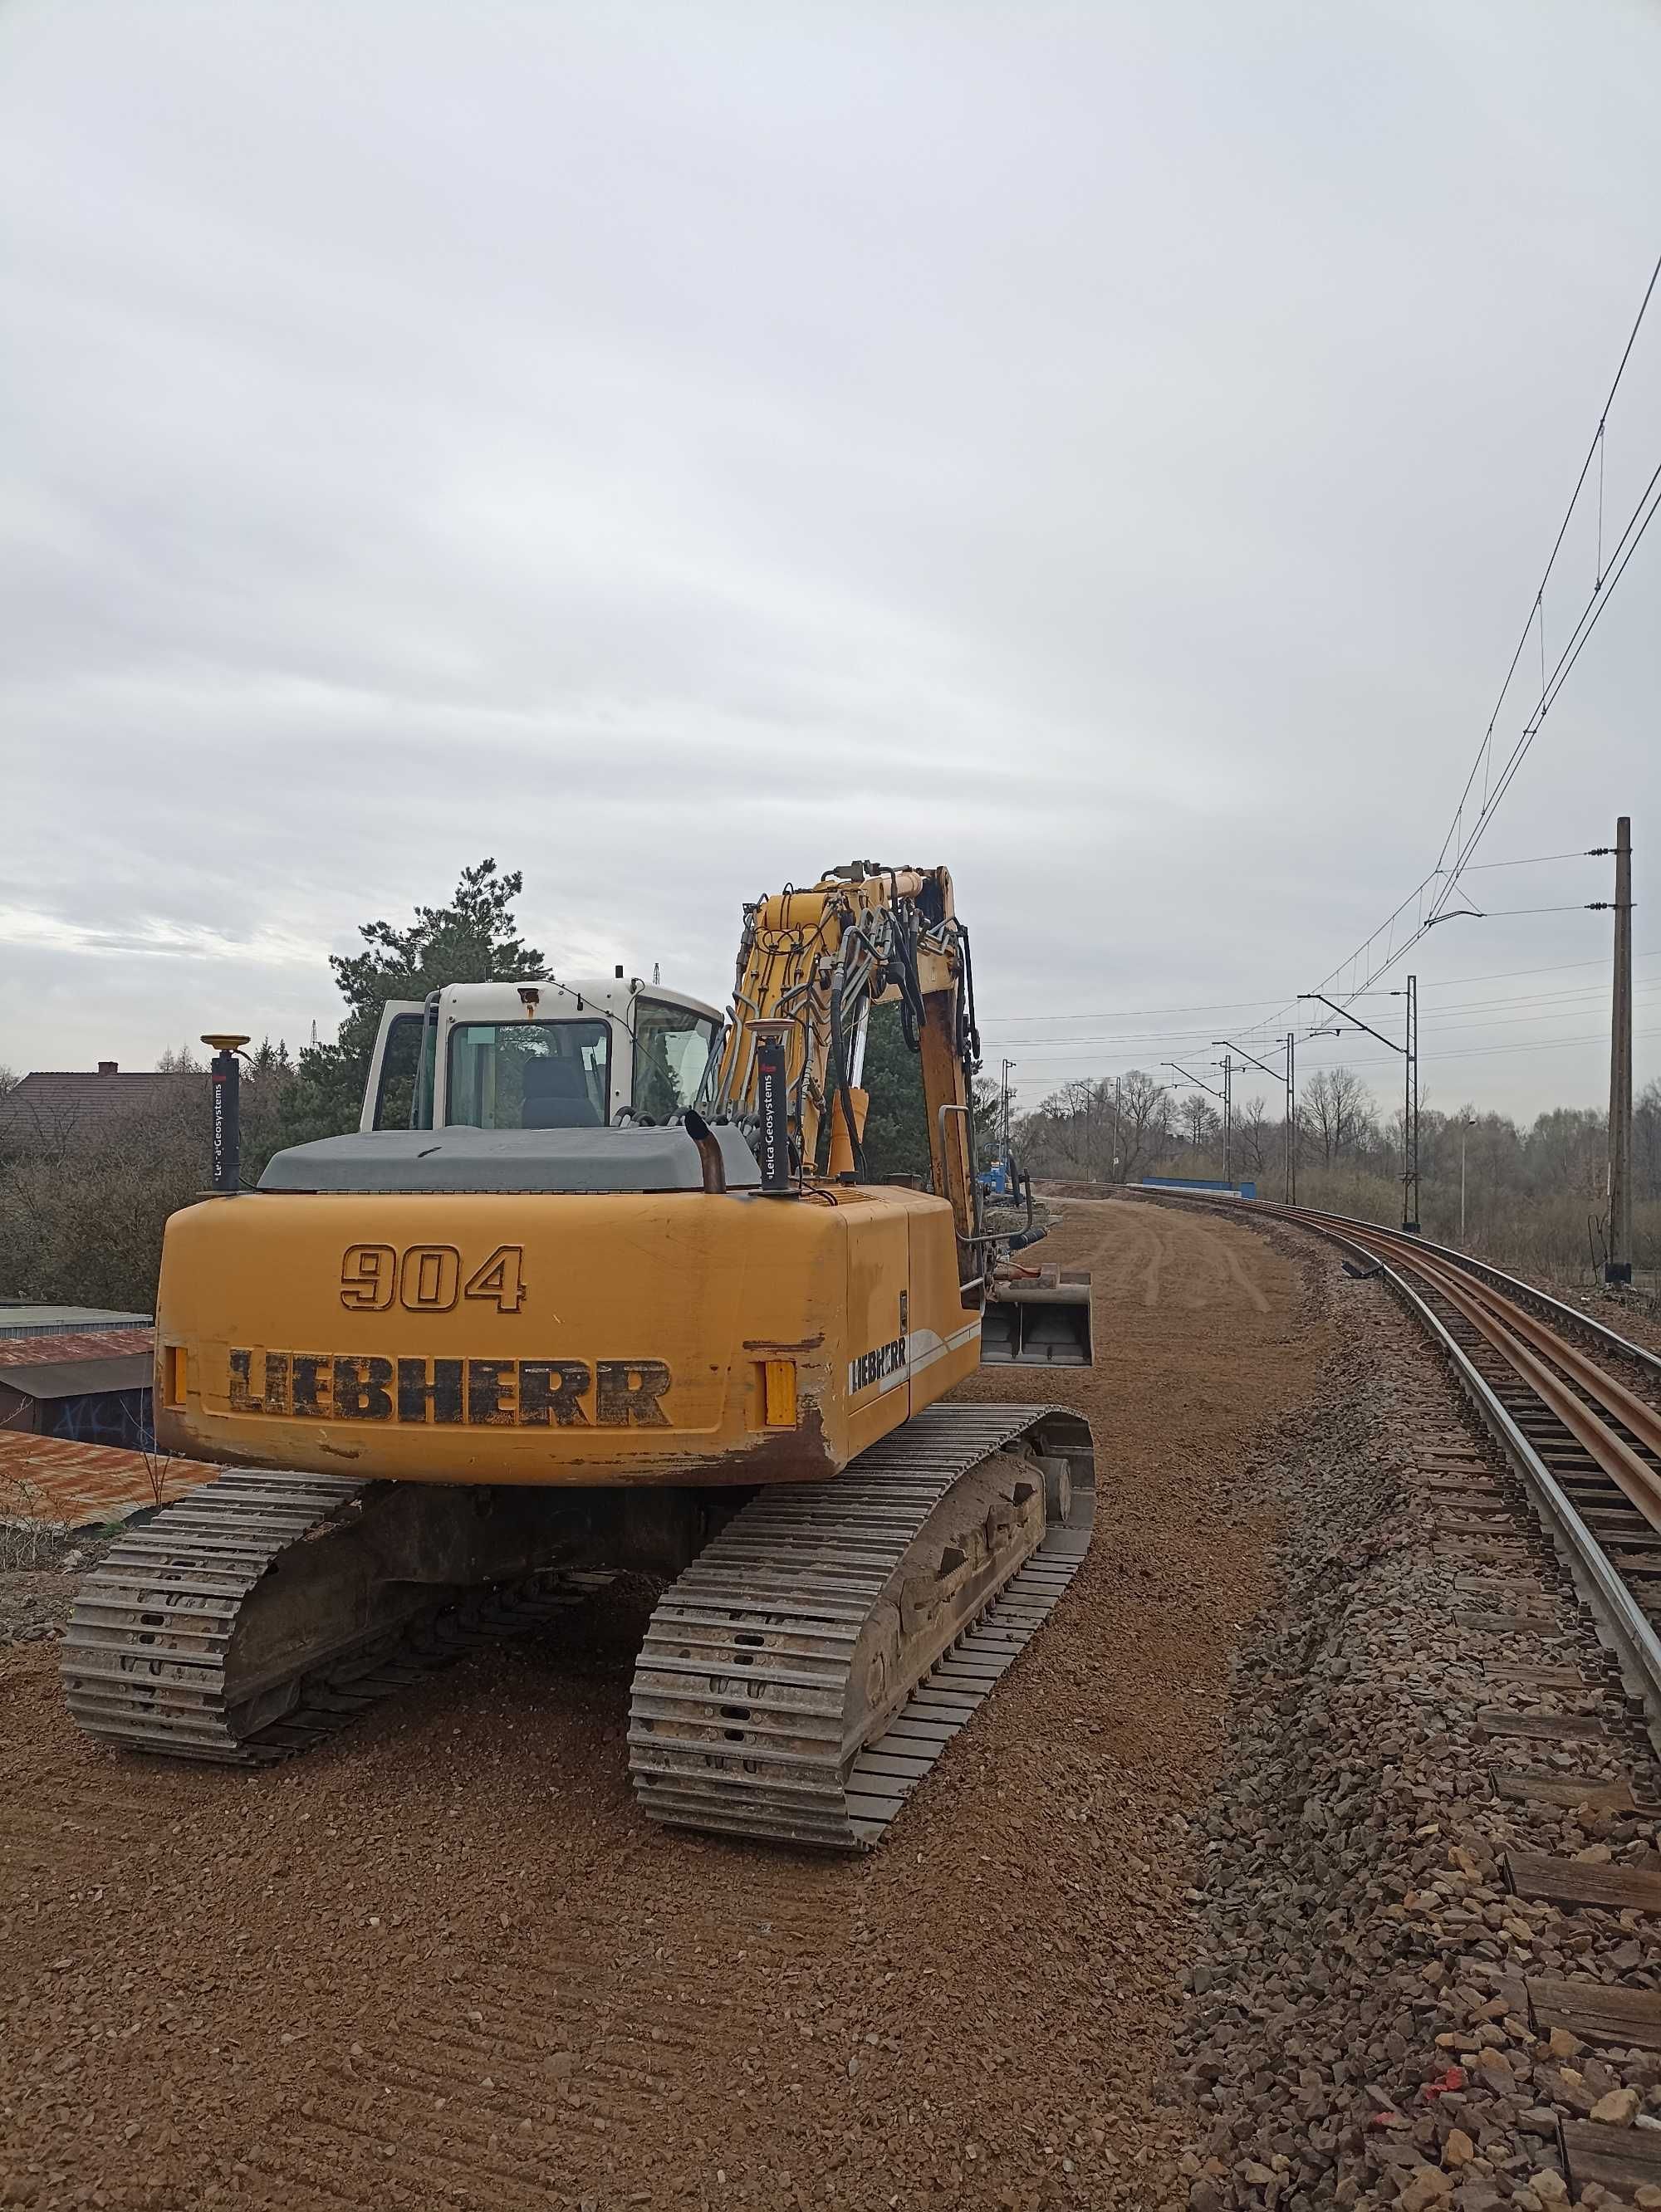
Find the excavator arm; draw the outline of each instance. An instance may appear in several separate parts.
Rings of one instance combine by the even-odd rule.
[[[974,1157],[973,1079],[978,1059],[968,934],[955,914],[948,871],[851,863],[806,890],[787,889],[746,907],[733,995],[733,1012],[716,1088],[716,1111],[743,1122],[760,1118],[764,1040],[775,1036],[783,1043],[792,1165],[802,1178],[860,1178],[867,1097],[861,1084],[867,1020],[873,1005],[897,1003],[906,1042],[920,1053],[934,1188],[951,1201],[966,1266],[984,1239]]]
[[[919,1054],[934,1190],[952,1206],[963,1304],[986,1312],[983,1356],[995,1361],[1089,1361],[1091,1343],[1089,1281],[1013,1261],[1013,1231],[988,1232],[976,1158],[973,1090],[980,1058],[969,933],[956,915],[949,871],[857,862],[830,871],[812,887],[775,893],[746,907],[728,1032],[715,1092],[715,1112],[755,1127],[764,1119],[768,1047],[782,1048],[790,1169],[798,1180],[864,1180],[862,1141],[868,1097],[861,1083],[868,1013],[875,1005],[897,1003],[906,1042]]]

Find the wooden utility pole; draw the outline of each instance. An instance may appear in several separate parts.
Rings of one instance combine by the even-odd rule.
[[[1631,1173],[1633,1121],[1631,872],[1630,817],[1618,818],[1616,836],[1610,1087],[1608,1135],[1609,1154],[1609,1225],[1604,1279],[1609,1284],[1628,1285],[1632,1278],[1632,1201]]]

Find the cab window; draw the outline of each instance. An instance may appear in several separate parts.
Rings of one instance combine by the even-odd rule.
[[[696,1103],[710,1057],[719,1024],[696,1011],[639,997],[634,1006],[635,1050],[633,1110],[640,1120],[660,1123]]]
[[[447,1118],[447,1123],[490,1129],[597,1127],[609,1122],[609,1026],[603,1021],[459,1023],[451,1031],[448,1050]]]

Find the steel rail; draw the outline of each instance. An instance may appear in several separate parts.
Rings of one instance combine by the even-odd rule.
[[[1391,1226],[1322,1209],[1290,1206],[1266,1200],[1240,1200],[1172,1189],[1139,1191],[1129,1186],[1133,1194],[1177,1201],[1216,1211],[1266,1214],[1311,1227],[1327,1222],[1361,1234],[1392,1240],[1397,1249],[1431,1253],[1516,1299],[1544,1309],[1567,1327],[1592,1337],[1612,1355],[1629,1360],[1661,1382],[1661,1355],[1624,1336],[1606,1323],[1530,1283],[1464,1251]]]
[[[1603,1456],[1585,1421],[1590,1411],[1542,1362],[1552,1362],[1607,1413],[1614,1415],[1644,1448],[1661,1458],[1661,1413],[1602,1367],[1579,1347],[1539,1321],[1516,1301],[1465,1276],[1455,1267],[1417,1250],[1415,1239],[1363,1224],[1360,1234],[1347,1223],[1347,1234],[1372,1252],[1390,1251],[1449,1300],[1507,1359],[1600,1463]],[[1661,1477],[1593,1414],[1593,1425],[1615,1450],[1606,1471],[1627,1490],[1628,1474],[1639,1492],[1631,1500],[1661,1531]]]
[[[1601,1620],[1629,1684],[1641,1694],[1653,1733],[1661,1724],[1661,1638],[1578,1508],[1481,1369],[1403,1274],[1385,1261],[1379,1264],[1384,1281],[1447,1356],[1462,1388],[1519,1477],[1541,1521],[1557,1540]],[[1376,1250],[1343,1231],[1325,1227],[1316,1231],[1362,1258],[1378,1259]],[[1293,1209],[1275,1209],[1291,1219],[1298,1218]]]
[[[1661,1413],[1570,1341],[1475,1274],[1421,1247],[1419,1238],[1384,1226],[1310,1210],[1269,1206],[1263,1209],[1329,1235],[1341,1230],[1343,1239],[1376,1261],[1390,1255],[1443,1297],[1515,1372],[1657,1532],[1661,1534],[1661,1474],[1600,1415],[1613,1415],[1642,1449],[1661,1460]],[[1590,1406],[1570,1385],[1586,1394]]]
[[[1446,1300],[1512,1368],[1617,1486],[1652,1528],[1661,1534],[1661,1473],[1653,1468],[1555,1371],[1552,1360],[1627,1427],[1647,1449],[1661,1457],[1661,1417],[1576,1348],[1495,1293],[1474,1296],[1454,1272],[1432,1261],[1418,1259],[1409,1267]]]
[[[1427,1252],[1485,1281],[1512,1298],[1547,1309],[1567,1326],[1593,1336],[1612,1353],[1632,1361],[1661,1381],[1661,1355],[1626,1338],[1603,1322],[1534,1285],[1463,1251],[1383,1224],[1320,1209],[1281,1206],[1270,1201],[1240,1201],[1255,1211],[1269,1212],[1291,1220],[1326,1220],[1367,1234],[1392,1240],[1399,1250]]]

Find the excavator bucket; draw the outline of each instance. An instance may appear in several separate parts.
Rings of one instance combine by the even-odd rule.
[[[999,1278],[983,1311],[981,1345],[981,1364],[1091,1365],[1093,1359],[1091,1278],[1087,1270],[1061,1270],[1052,1263],[1013,1279]]]

